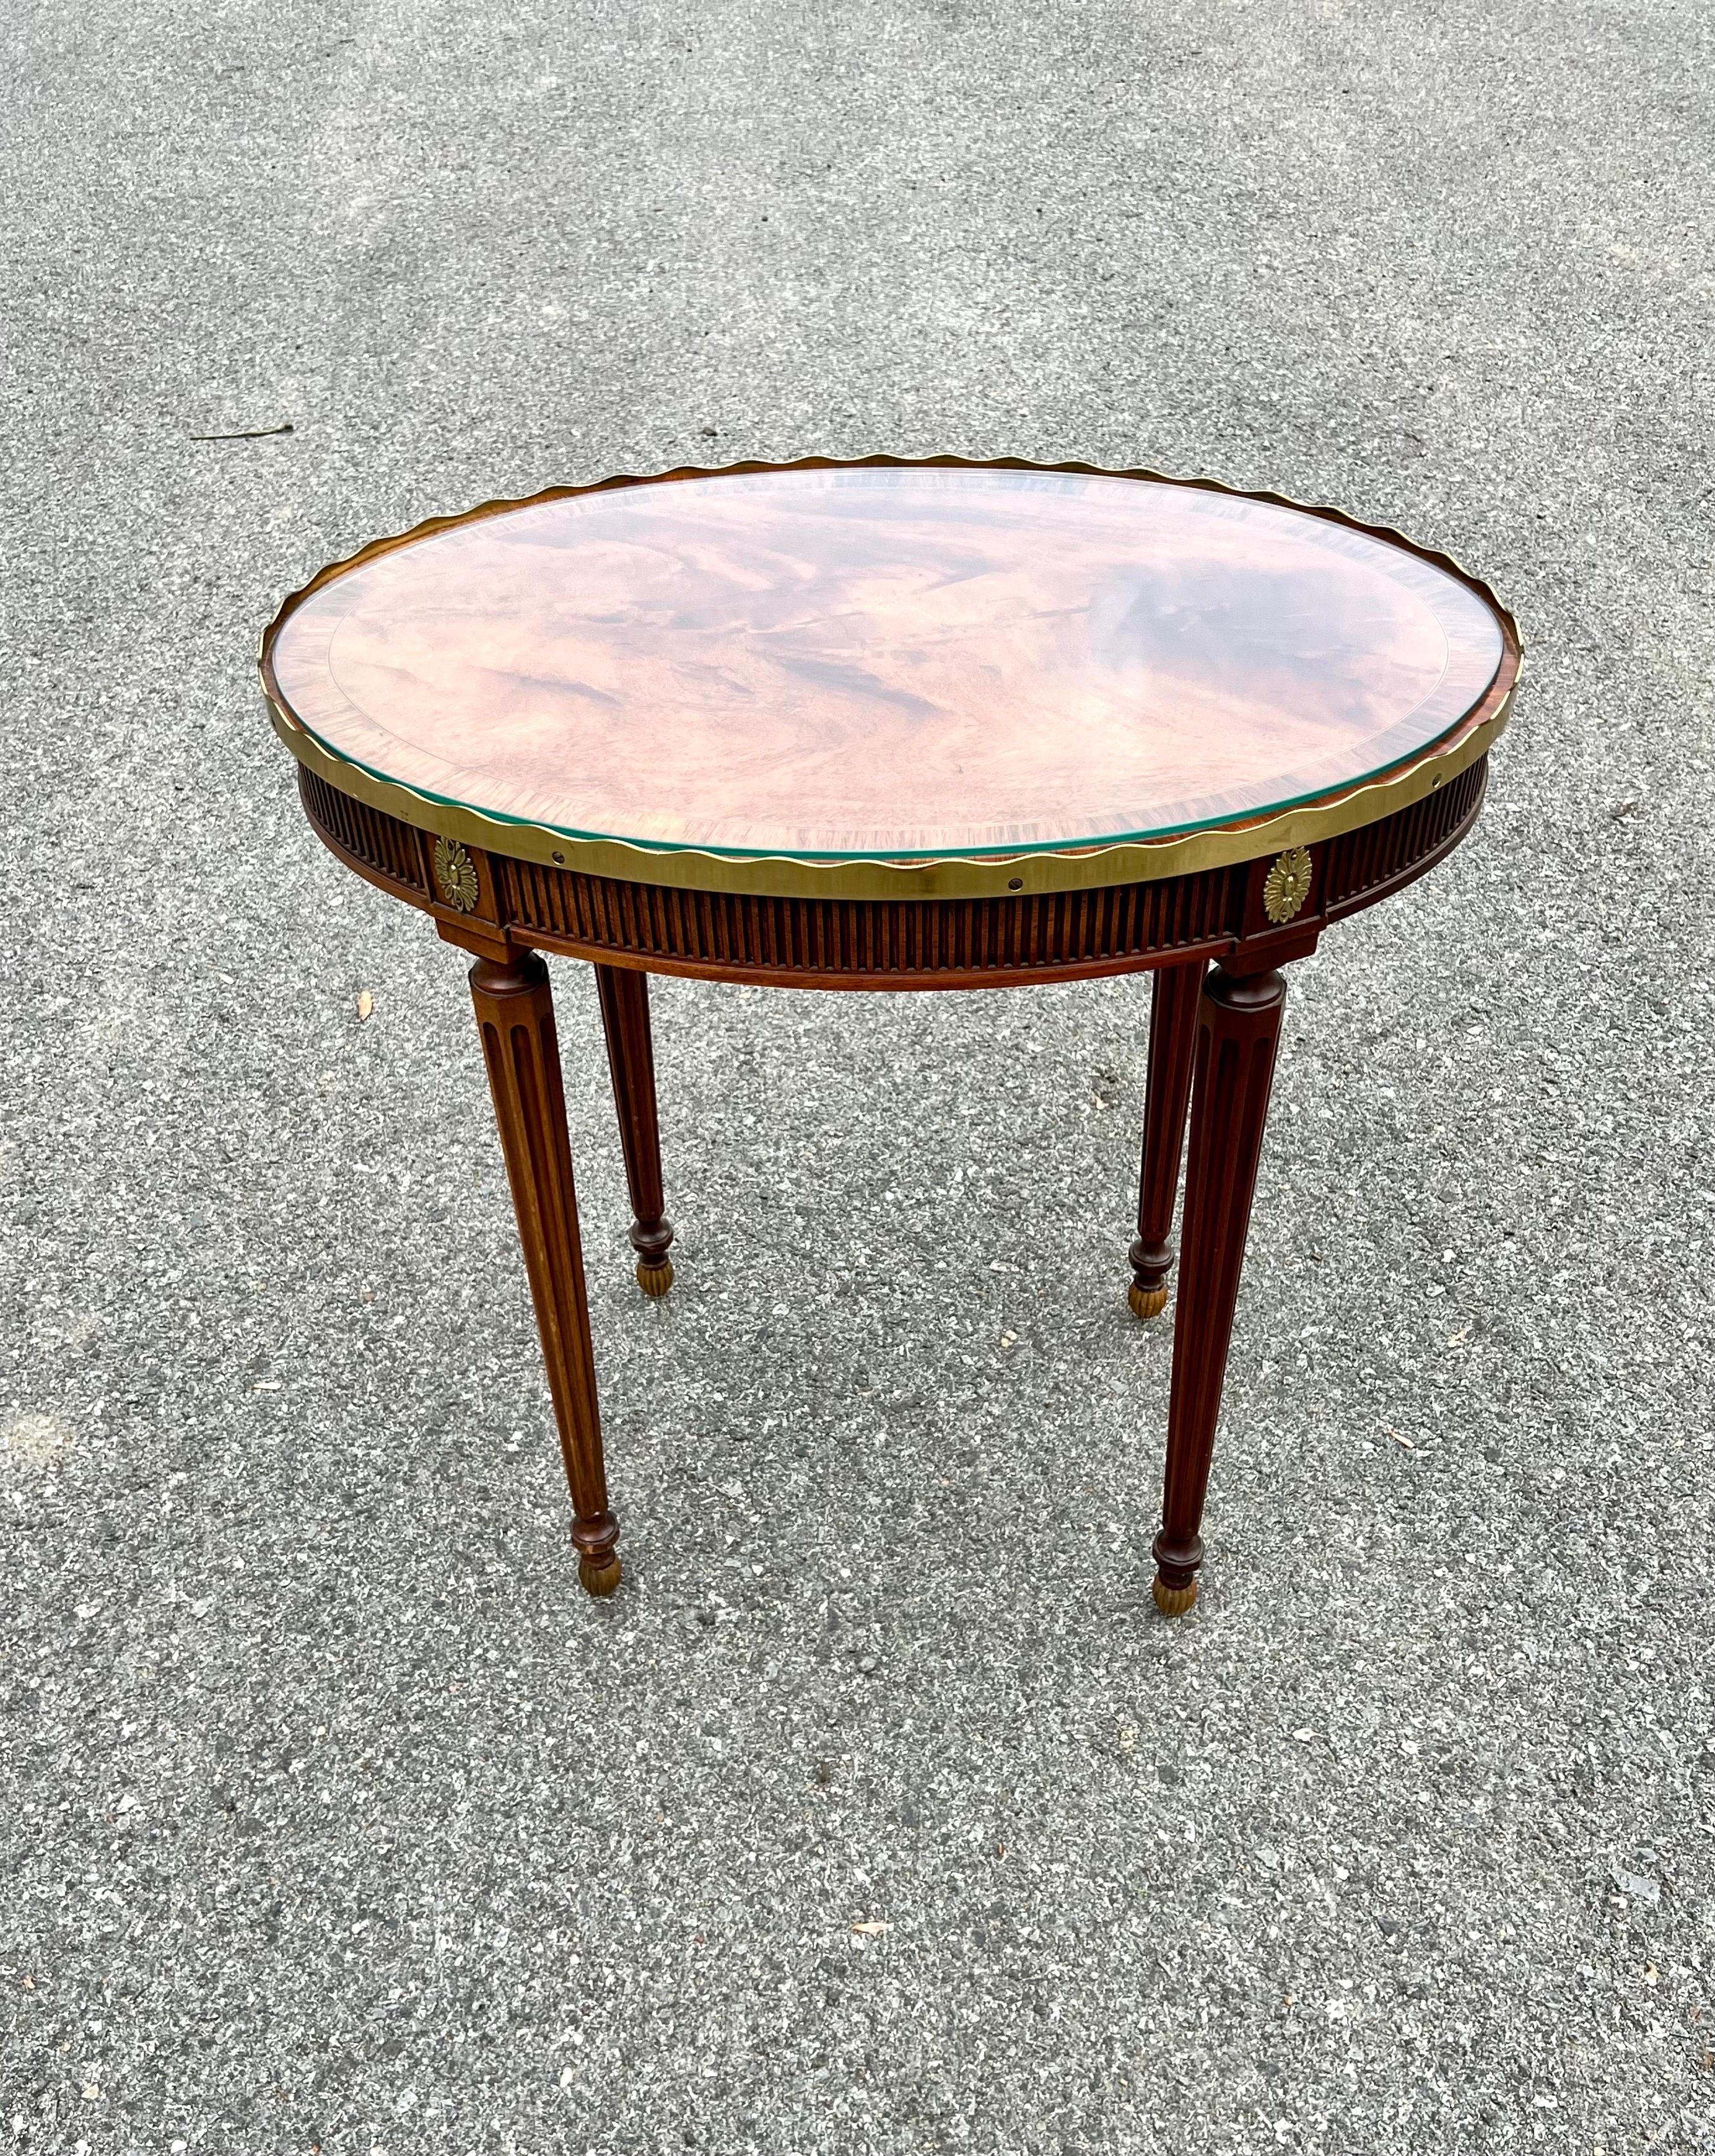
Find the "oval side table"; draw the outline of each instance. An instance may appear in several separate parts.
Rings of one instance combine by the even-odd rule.
[[[1190,1124],[1155,1603],[1173,1616],[1197,1599],[1204,1495],[1290,964],[1336,921],[1399,891],[1455,847],[1474,824],[1520,668],[1516,624],[1485,586],[1446,558],[1332,511],[1140,471],[881,457],[618,478],[431,521],[326,569],[287,600],[262,639],[263,685],[312,825],[338,858],[473,955],[470,978],[559,1430],[583,1585],[600,1595],[619,1584],[618,1526],[608,1501],[564,1101],[544,951],[593,962],[628,1174],[639,1286],[655,1296],[671,1286],[646,988],[650,972],[787,987],[880,991],[1015,986],[1149,970],[1153,980],[1132,1309],[1147,1321],[1167,1304],[1174,1202]]]

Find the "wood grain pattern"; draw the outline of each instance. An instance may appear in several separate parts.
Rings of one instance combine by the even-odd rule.
[[[1503,654],[1498,617],[1472,588],[1404,547],[1301,511],[1167,482],[1063,472],[899,468],[733,474],[552,499],[448,527],[373,557],[321,585],[284,619],[271,654],[280,690],[303,725],[336,752],[430,796],[578,834],[721,850],[891,857],[1086,845],[1242,819],[1352,784],[1436,742],[1481,699]]]

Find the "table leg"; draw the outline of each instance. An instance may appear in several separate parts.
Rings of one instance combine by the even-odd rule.
[[[634,1219],[629,1237],[637,1255],[636,1278],[644,1292],[655,1297],[666,1294],[675,1275],[667,1255],[675,1230],[664,1214],[664,1197],[646,973],[598,963],[594,966]]]
[[[1199,1532],[1232,1324],[1286,993],[1286,979],[1276,971],[1237,976],[1218,966],[1204,983],[1198,1014],[1189,1153],[1183,1228],[1184,1256],[1175,1325],[1163,1526],[1154,1543],[1153,1599],[1164,1615],[1184,1614],[1196,1601],[1203,1546]]]
[[[1128,1297],[1132,1310],[1142,1320],[1154,1318],[1166,1306],[1175,1250],[1169,1239],[1183,1155],[1204,963],[1199,960],[1163,968],[1153,973],[1137,1236],[1128,1252],[1134,1275]]]
[[[620,1582],[617,1522],[608,1505],[600,1422],[560,1065],[547,967],[534,952],[517,951],[501,961],[479,957],[470,979],[558,1428],[562,1459],[573,1506],[572,1539],[578,1553],[580,1583],[593,1595],[610,1594]]]

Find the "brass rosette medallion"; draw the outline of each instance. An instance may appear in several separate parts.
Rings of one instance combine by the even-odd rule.
[[[1302,910],[1308,896],[1312,880],[1312,860],[1308,850],[1301,845],[1286,849],[1272,863],[1263,886],[1263,908],[1270,921],[1277,925],[1291,921]]]
[[[433,858],[434,878],[445,902],[460,912],[470,912],[478,902],[479,887],[476,870],[464,844],[441,835],[435,839]]]

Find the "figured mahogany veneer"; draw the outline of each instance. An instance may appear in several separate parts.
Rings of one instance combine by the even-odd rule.
[[[622,1578],[608,1489],[550,985],[541,951],[593,961],[619,1122],[639,1286],[659,1296],[672,1285],[646,975],[870,991],[1015,986],[1149,970],[1155,973],[1131,1305],[1146,1320],[1168,1301],[1175,1198],[1189,1145],[1163,1520],[1154,1546],[1156,1606],[1178,1616],[1198,1599],[1204,1496],[1291,963],[1334,922],[1399,891],[1457,844],[1477,817],[1521,659],[1512,618],[1452,562],[1337,514],[1145,474],[878,459],[603,482],[426,526],[325,572],[285,605],[264,640],[263,680],[311,822],[335,855],[475,956],[470,984],[559,1429],[583,1585],[608,1595]]]
[[[438,531],[357,562],[305,597],[281,622],[270,652],[280,695],[301,724],[331,751],[429,797],[567,833],[655,846],[896,859],[1094,844],[1261,814],[1381,771],[1434,742],[1479,701],[1502,662],[1505,639],[1492,608],[1446,569],[1368,532],[1265,501],[1158,481],[1071,472],[865,466],[721,475],[552,496]]]

